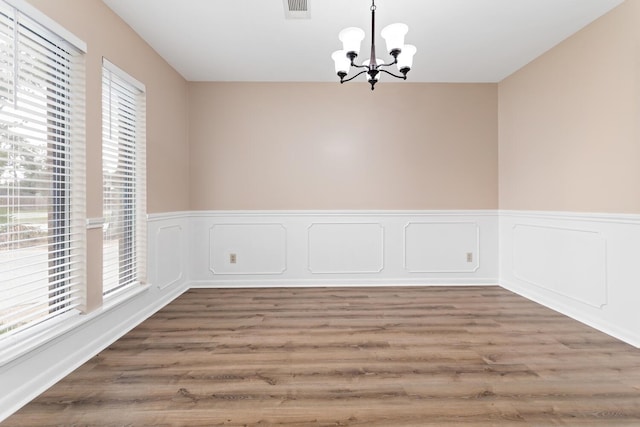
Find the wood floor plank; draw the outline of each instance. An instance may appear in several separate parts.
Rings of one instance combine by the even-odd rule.
[[[82,425],[225,426],[441,426],[445,425],[468,426],[640,426],[640,350],[500,288],[496,287],[380,287],[366,288],[193,289],[187,292],[6,420],[6,426]]]

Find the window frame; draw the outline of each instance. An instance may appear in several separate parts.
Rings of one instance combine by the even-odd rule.
[[[13,73],[12,80],[14,101],[17,114],[24,114],[23,106],[18,110],[18,89],[21,85],[20,74],[25,66],[36,64],[19,62],[18,57],[24,59],[22,34],[31,33],[36,41],[31,41],[36,48],[45,49],[50,45],[67,52],[68,58],[61,63],[50,58],[57,50],[48,51],[43,57],[51,60],[47,66],[57,69],[68,69],[67,80],[56,80],[52,76],[40,91],[46,100],[43,112],[33,116],[43,121],[46,134],[45,156],[43,165],[49,169],[49,179],[41,181],[42,189],[48,186],[47,229],[47,265],[49,289],[48,295],[49,315],[32,319],[0,336],[0,365],[5,363],[64,332],[61,326],[71,318],[76,318],[84,311],[86,288],[86,231],[85,107],[86,103],[84,96],[86,43],[45,15],[25,0],[0,0],[2,8],[13,16],[5,15],[14,28],[12,41],[14,48],[13,69],[6,67],[4,72]],[[20,205],[6,203],[8,208]],[[70,291],[75,288],[75,297]],[[69,284],[72,277],[74,285]]]
[[[132,289],[146,284],[147,222],[146,207],[146,86],[103,56],[102,63],[102,133],[103,215],[105,219],[103,237],[103,298],[107,300],[127,292]],[[133,125],[131,139],[122,144],[117,145],[118,150],[133,149],[133,172],[118,182],[125,184],[123,195],[124,212],[133,212],[133,216],[119,223],[124,229],[123,238],[124,242],[119,241],[117,274],[118,280],[116,286],[106,286],[113,281],[114,266],[108,264],[105,239],[107,235],[107,230],[115,224],[106,217],[106,175],[107,177],[105,154],[107,147],[106,129],[105,116],[109,114],[109,125],[113,127],[113,101],[109,92],[108,111],[105,111],[107,90],[111,90],[112,83],[128,90],[128,95],[135,100],[135,116],[132,120]],[[124,115],[128,112],[118,109],[115,115]],[[121,249],[128,257],[123,259],[121,255]],[[116,120],[116,125],[123,124]]]

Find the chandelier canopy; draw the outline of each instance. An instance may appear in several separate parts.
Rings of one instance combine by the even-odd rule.
[[[343,49],[333,52],[332,57],[335,63],[335,70],[340,79],[340,83],[348,82],[365,73],[368,81],[371,85],[371,90],[375,89],[375,84],[379,81],[381,72],[406,81],[406,76],[412,66],[414,56],[417,50],[414,45],[404,45],[404,39],[409,27],[401,22],[388,25],[381,31],[381,35],[385,40],[388,53],[393,57],[393,61],[386,65],[382,59],[376,58],[375,35],[375,13],[376,9],[375,0],[372,0],[371,11],[371,49],[370,58],[358,65],[354,62],[360,52],[361,43],[365,36],[365,32],[361,29],[356,27],[350,27],[343,30],[339,33],[339,39],[343,44]],[[383,68],[391,66],[395,64],[401,75],[395,74]],[[351,77],[347,78],[351,67],[363,69]]]

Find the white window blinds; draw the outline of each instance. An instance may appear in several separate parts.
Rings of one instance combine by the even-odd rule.
[[[85,222],[84,89],[84,58],[81,51],[4,2],[0,0],[0,340],[47,320],[73,311],[84,304],[85,269]]]
[[[145,282],[146,273],[146,145],[145,127],[146,103],[143,85],[106,60],[103,60],[102,102],[103,178],[103,214],[105,218],[103,249],[103,292],[106,297],[129,287]]]

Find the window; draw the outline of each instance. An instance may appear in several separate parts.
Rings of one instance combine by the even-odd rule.
[[[0,0],[0,341],[48,320],[75,313],[84,304],[85,264],[84,101],[84,69],[82,49],[41,25],[6,3]]]
[[[144,86],[105,59],[103,63],[102,98],[102,131],[103,153],[102,157],[103,177],[103,214],[105,218],[103,249],[103,295],[109,296],[144,282],[146,273],[146,200],[145,99]]]

